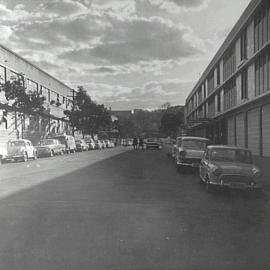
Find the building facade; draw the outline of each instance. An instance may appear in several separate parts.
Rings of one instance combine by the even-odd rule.
[[[255,155],[265,157],[270,157],[270,1],[266,0],[252,0],[212,60],[195,86],[187,98],[185,106],[185,114],[186,126],[189,134],[208,137],[214,143],[233,145],[250,148]]]
[[[64,133],[71,133],[71,128],[68,123],[64,113],[65,110],[71,110],[73,104],[72,93],[72,89],[63,83],[23,58],[13,52],[0,44],[0,84],[21,78],[27,90],[45,97],[45,112],[41,115],[28,113],[27,115],[12,109],[11,104],[7,102],[4,91],[0,92],[0,155],[5,153],[6,146],[6,142],[11,139],[20,138],[25,138],[29,139],[35,144],[39,140],[51,134]]]

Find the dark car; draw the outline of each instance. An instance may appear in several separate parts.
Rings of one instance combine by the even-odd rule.
[[[146,141],[146,145],[145,143],[146,149],[162,149],[162,141],[158,138],[148,138]]]
[[[86,140],[80,139],[75,141],[76,145],[77,151],[85,151],[89,150],[89,145],[84,141]]]
[[[41,141],[40,141],[38,145],[36,146],[35,147],[37,152],[37,156],[40,157],[46,156],[63,155],[66,149],[66,147],[65,145],[60,143],[61,142],[55,139],[46,139]]]

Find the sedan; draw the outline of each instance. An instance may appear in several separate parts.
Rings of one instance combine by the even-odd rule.
[[[146,149],[162,149],[162,143],[160,139],[156,138],[150,138],[146,140]]]
[[[85,141],[84,139],[80,139],[75,141],[76,145],[77,151],[87,151],[89,150],[89,146]]]
[[[208,146],[203,156],[199,170],[200,177],[202,182],[204,182],[208,191],[215,187],[224,188],[234,189],[249,190],[258,190],[262,188],[260,181],[262,174],[259,168],[254,165],[251,151],[247,149],[231,146],[224,146]]]
[[[66,149],[66,146],[56,139],[46,139],[41,141],[40,140],[39,144],[35,147],[37,152],[37,156],[39,157],[50,156],[59,155],[63,155]]]

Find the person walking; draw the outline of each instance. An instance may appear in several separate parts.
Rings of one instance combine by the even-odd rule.
[[[138,148],[138,140],[135,136],[135,138],[133,138],[133,145],[132,143],[133,147],[134,150]]]
[[[139,140],[139,149],[143,150],[144,148],[144,143],[143,138],[140,137]]]

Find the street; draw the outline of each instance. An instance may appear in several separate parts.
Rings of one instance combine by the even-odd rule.
[[[119,147],[100,151],[91,151],[50,158],[44,158],[24,163],[15,163],[5,164],[0,167],[0,270],[79,269],[200,269],[265,269],[270,266],[270,203],[266,196],[254,196],[241,192],[221,192],[207,193],[195,172],[178,173],[165,151],[152,150],[148,151],[134,150],[130,148]]]

